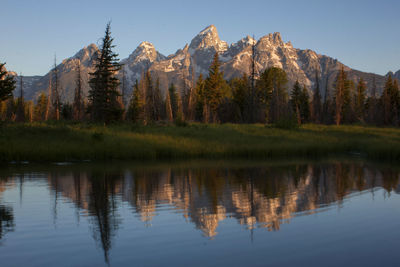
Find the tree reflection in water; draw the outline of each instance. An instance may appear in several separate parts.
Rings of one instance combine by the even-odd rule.
[[[334,162],[322,164],[288,164],[243,168],[239,167],[169,168],[127,168],[119,170],[96,169],[87,171],[74,171],[65,175],[51,174],[48,181],[53,190],[72,200],[77,208],[86,212],[90,218],[93,236],[104,252],[105,261],[108,262],[112,241],[122,221],[117,209],[124,203],[128,203],[132,209],[146,225],[150,225],[160,205],[167,205],[177,211],[191,222],[208,238],[216,238],[217,229],[221,221],[231,217],[249,229],[265,228],[271,231],[278,231],[283,223],[289,223],[293,217],[322,211],[335,204],[342,205],[345,199],[355,192],[371,190],[377,187],[383,188],[388,192],[400,192],[399,183],[399,171],[391,169],[378,169],[365,163],[348,163]],[[12,224],[12,212],[3,209],[2,214],[9,220],[2,219],[2,227]]]
[[[14,220],[14,216],[12,207],[2,204],[2,200],[1,196],[3,191],[5,191],[6,187],[6,183],[10,180],[6,177],[4,177],[0,176],[0,242],[3,237],[4,237],[6,233],[14,230],[15,225]]]

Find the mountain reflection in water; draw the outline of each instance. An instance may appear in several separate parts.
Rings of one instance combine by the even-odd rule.
[[[105,261],[109,262],[109,252],[113,246],[113,241],[124,218],[119,209],[122,205],[128,205],[133,213],[147,226],[151,226],[159,211],[167,207],[177,216],[182,216],[207,238],[218,238],[218,226],[229,217],[248,229],[265,228],[269,231],[278,231],[283,223],[290,223],[294,217],[321,212],[337,206],[345,205],[344,201],[355,193],[361,191],[374,192],[375,187],[383,188],[388,195],[393,192],[400,193],[399,172],[390,168],[378,168],[362,162],[352,163],[331,162],[316,164],[285,164],[265,166],[247,167],[195,167],[191,168],[173,167],[145,168],[98,168],[79,170],[64,168],[36,173],[27,171],[22,174],[2,174],[0,180],[0,240],[16,227],[12,207],[2,196],[3,192],[11,188],[18,189],[23,195],[23,183],[30,181],[45,181],[53,198],[53,215],[56,221],[58,211],[57,203],[60,198],[74,204],[77,218],[87,216],[94,239],[104,253]]]

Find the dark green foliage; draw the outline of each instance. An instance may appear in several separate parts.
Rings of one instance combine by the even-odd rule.
[[[122,115],[122,109],[118,101],[120,95],[118,91],[119,81],[115,76],[115,74],[121,67],[118,59],[118,55],[111,50],[116,46],[112,45],[113,39],[111,36],[110,27],[110,23],[108,23],[106,29],[104,38],[102,40],[102,45],[99,53],[98,54],[94,72],[89,74],[92,76],[89,82],[91,88],[89,92],[90,108],[90,112],[92,120],[98,122],[111,123],[109,122],[121,120]]]
[[[76,80],[73,107],[73,119],[77,121],[79,121],[83,120],[84,115],[84,111],[83,90],[82,85],[81,70],[80,61],[78,61],[76,68]]]
[[[15,81],[12,76],[8,75],[8,73],[5,69],[5,63],[0,63],[0,101],[2,101],[12,97],[12,93],[15,88]]]
[[[23,77],[24,76],[20,75],[20,94],[18,98],[17,97],[16,112],[16,121],[19,122],[25,122],[25,103],[23,93]]]
[[[396,126],[399,125],[399,110],[400,106],[399,97],[399,87],[396,79],[393,82],[393,79],[391,75],[389,75],[386,81],[381,100],[383,110],[384,120],[384,124]]]
[[[45,121],[46,111],[48,99],[48,97],[42,92],[38,97],[36,103],[37,101],[37,103],[34,108],[34,112],[33,119],[35,121]]]
[[[213,61],[209,69],[209,75],[205,81],[204,92],[204,97],[206,109],[205,116],[205,122],[210,122],[208,121],[217,122],[218,120],[217,115],[217,111],[219,106],[223,99],[223,98],[227,96],[229,90],[226,82],[223,77],[223,72],[220,71],[220,65],[218,53],[215,53]],[[207,112],[209,108],[210,112]]]
[[[257,87],[259,92],[258,97],[262,102],[266,108],[266,114],[268,114],[267,118],[270,123],[274,123],[287,116],[288,110],[288,101],[287,90],[286,86],[288,81],[287,76],[284,70],[274,67],[270,67],[272,68],[268,68],[262,73]]]
[[[250,121],[249,116],[248,107],[250,103],[249,104],[250,88],[249,79],[245,73],[241,78],[234,78],[230,81],[230,85],[232,89],[232,91],[233,103],[237,105],[232,107],[235,109],[239,109],[236,116],[239,121],[243,122]]]
[[[356,88],[355,103],[355,108],[357,119],[358,121],[363,122],[365,118],[366,97],[366,85],[363,79],[361,77]]]
[[[128,121],[134,122],[138,122],[141,116],[143,105],[142,104],[139,86],[137,79],[134,85],[132,92],[132,96],[130,100],[127,112],[126,119]]]
[[[350,87],[349,89],[350,84],[347,78],[347,75],[345,71],[343,65],[337,76],[335,84],[335,97],[334,95],[335,103],[335,121],[336,125],[340,125],[343,121],[344,111],[348,111],[348,107],[350,102]]]
[[[297,80],[292,90],[291,95],[290,103],[293,111],[297,120],[298,124],[301,124],[302,121],[301,116],[301,112],[302,90],[299,82]]]
[[[175,86],[172,82],[171,84],[168,90],[169,90],[170,103],[171,107],[172,115],[173,120],[174,120],[178,117],[179,109],[179,98],[176,87]]]
[[[319,76],[317,71],[315,77],[316,81],[316,85],[313,96],[311,104],[312,106],[311,118],[314,123],[320,123],[322,120],[322,109],[323,109],[321,101],[321,95],[319,81]]]
[[[194,110],[195,115],[194,116],[196,121],[203,121],[203,110],[205,103],[204,95],[205,85],[205,81],[202,74],[200,74],[197,80],[195,88],[195,94],[196,98],[195,103],[195,112]]]
[[[302,123],[306,123],[310,121],[310,103],[308,91],[305,85],[304,85],[300,95],[300,113],[301,121]]]

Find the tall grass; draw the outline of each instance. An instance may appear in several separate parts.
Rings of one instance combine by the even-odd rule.
[[[145,160],[199,158],[224,159],[251,159],[286,158],[318,158],[336,156],[359,155],[366,158],[399,161],[400,157],[400,130],[393,128],[382,128],[359,126],[341,126],[303,125],[299,129],[289,130],[281,129],[258,124],[247,125],[233,124],[189,124],[184,127],[172,125],[159,125],[147,126],[123,124],[104,127],[99,125],[75,124],[34,124],[13,124],[3,125],[0,129],[0,161],[66,161],[124,159],[132,159]]]

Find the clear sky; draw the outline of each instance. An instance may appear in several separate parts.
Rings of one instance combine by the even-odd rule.
[[[107,21],[112,20],[112,34],[115,39],[116,49],[121,59],[126,57],[143,41],[152,42],[158,51],[166,55],[173,53],[190,41],[197,33],[210,24],[214,24],[217,28],[221,39],[231,43],[236,41],[247,35],[254,35],[257,39],[271,32],[281,32],[284,41],[291,41],[294,47],[304,49],[311,49],[339,60],[350,67],[364,71],[385,74],[390,70],[395,71],[400,70],[400,1],[392,0],[333,0],[244,1],[228,0],[176,1],[172,0],[156,1],[124,1],[54,0],[50,1],[40,0],[0,0],[0,15],[2,23],[0,34],[0,62],[7,61],[6,67],[24,75],[44,75],[51,67],[55,52],[59,61],[73,55],[83,47],[91,43],[98,43],[103,34]]]

